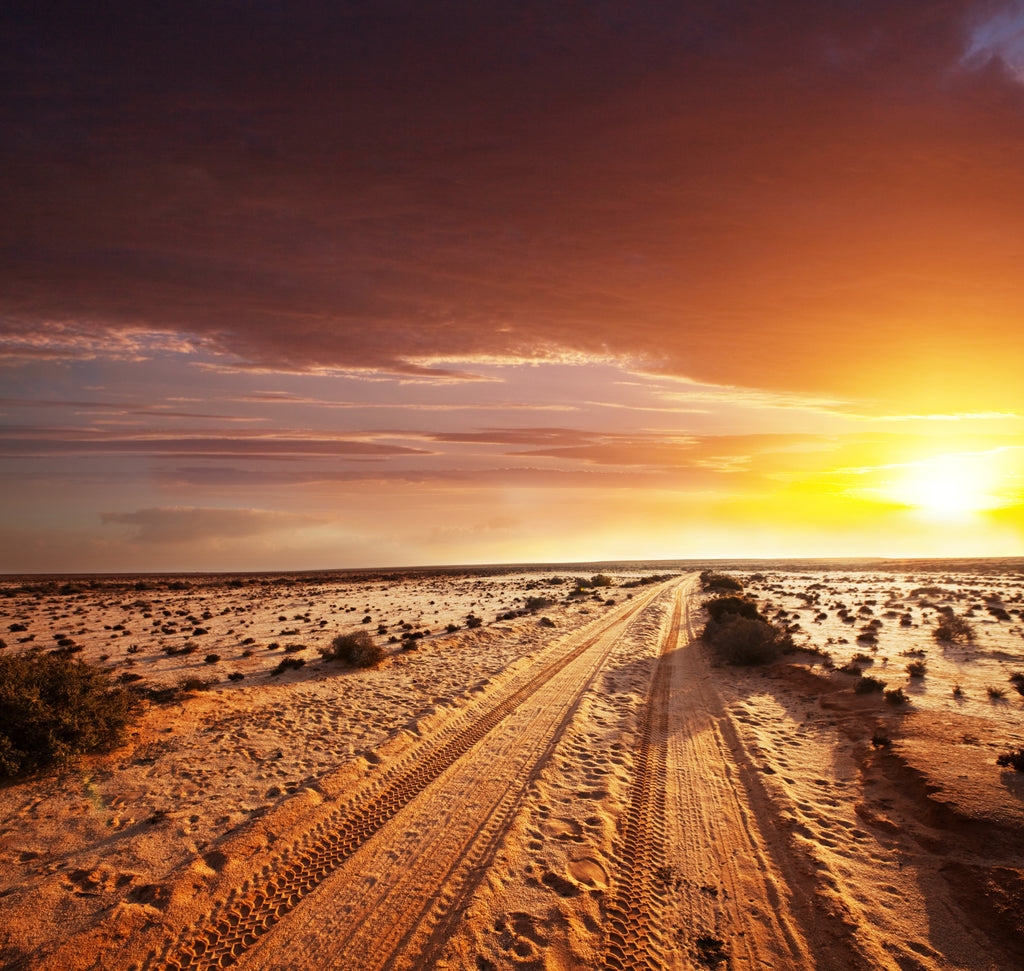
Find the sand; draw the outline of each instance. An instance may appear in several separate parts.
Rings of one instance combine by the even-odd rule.
[[[1017,966],[1024,910],[1024,775],[995,765],[997,753],[1023,745],[1022,700],[1007,678],[1024,667],[1020,577],[1003,575],[817,573],[744,576],[751,594],[810,649],[758,670],[719,666],[700,642],[702,592],[694,574],[637,587],[638,570],[612,572],[613,585],[570,599],[571,577],[546,570],[190,580],[186,590],[163,578],[48,589],[11,582],[3,606],[4,651],[51,649],[61,635],[82,649],[75,655],[157,688],[192,676],[216,683],[169,704],[149,703],[126,745],[65,770],[7,784],[0,792],[0,965],[12,968],[445,968],[449,969],[649,967],[814,968],[1007,968]],[[379,668],[361,671],[321,660],[316,650],[339,632],[382,629],[381,642],[422,630],[424,637],[393,643]],[[974,607],[975,641],[945,648],[930,635],[941,607]],[[906,690],[904,706],[853,691],[857,675],[839,670],[858,653],[864,670]],[[307,659],[300,669],[271,673],[285,656]],[[875,618],[876,643],[856,642],[862,627]],[[912,679],[904,667],[924,659],[926,674]],[[552,601],[529,613],[527,596]]]

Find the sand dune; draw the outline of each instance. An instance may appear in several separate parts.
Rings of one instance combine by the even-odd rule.
[[[447,968],[982,968],[1017,967],[1024,883],[1024,776],[996,766],[994,754],[1021,741],[1021,696],[990,697],[986,689],[1024,667],[1015,582],[955,577],[925,596],[908,577],[767,575],[748,584],[766,610],[784,613],[798,643],[820,653],[791,655],[763,670],[719,667],[699,640],[702,594],[695,576],[624,588],[635,572],[573,599],[565,577],[525,572],[228,586],[219,580],[185,590],[11,593],[6,602],[9,652],[74,639],[81,656],[159,687],[186,675],[217,677],[216,686],[170,704],[152,703],[126,748],[83,760],[75,770],[8,784],[0,793],[0,959],[10,968]],[[430,634],[395,644],[379,669],[360,671],[321,661],[314,650],[340,630],[383,629],[380,641],[419,630]],[[881,618],[869,667],[906,686],[910,703],[899,707],[853,691],[855,675],[836,670],[864,651],[851,634],[848,615]],[[972,645],[940,649],[929,630],[946,601],[987,604]],[[904,674],[907,652],[927,652],[924,679]],[[283,656],[306,656],[306,666],[273,674]],[[531,614],[525,598],[542,594],[551,602]]]

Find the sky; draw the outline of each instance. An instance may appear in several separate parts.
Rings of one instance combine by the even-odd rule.
[[[295,570],[440,564],[804,556],[1022,556],[1024,551],[1024,3],[992,0],[696,0],[692,2],[407,0],[103,2],[6,0],[0,21],[0,573]]]

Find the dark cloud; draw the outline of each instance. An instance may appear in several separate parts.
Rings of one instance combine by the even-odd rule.
[[[585,354],[729,384],[864,396],[865,383],[909,396],[904,362],[919,361],[922,403],[957,394],[964,403],[1016,398],[1024,287],[1019,204],[1024,198],[1024,91],[999,57],[964,59],[977,23],[1003,6],[980,0],[554,4],[384,3],[6,4],[2,32],[0,301],[10,353],[22,359],[114,353],[146,353],[123,335],[175,332],[226,364],[270,369],[367,368],[414,376],[468,377],[437,361]]]

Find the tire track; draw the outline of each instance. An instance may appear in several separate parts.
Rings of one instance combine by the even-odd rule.
[[[666,746],[668,727],[669,673],[666,656],[678,642],[681,618],[681,593],[677,590],[669,631],[662,641],[642,724],[634,781],[631,787],[629,806],[622,823],[620,872],[615,895],[607,910],[607,929],[602,968],[606,971],[624,971],[662,966],[661,948],[656,931],[661,904],[657,875],[664,872],[667,763]]]
[[[621,860],[615,895],[607,910],[607,926],[602,968],[608,971],[726,965],[731,968],[796,967],[812,969],[817,966],[790,907],[790,888],[776,863],[722,727],[728,720],[700,646],[696,629],[699,589],[696,579],[679,587],[669,631],[662,642],[644,716],[630,804],[621,827]]]
[[[532,720],[544,724],[540,730],[527,724],[519,730],[534,739],[519,750],[532,753],[535,762],[532,766],[505,762],[522,789],[529,781],[537,759],[543,759],[565,722],[558,714],[578,703],[581,692],[610,651],[618,635],[665,587],[660,585],[601,620],[579,645],[547,664],[517,688],[449,740],[417,758],[392,781],[347,812],[329,831],[316,837],[245,899],[213,918],[198,933],[169,942],[156,966],[172,971],[200,971],[231,966],[240,960],[308,896],[340,869],[396,815],[512,715],[523,710],[526,702],[548,687],[542,704],[529,706]],[[473,845],[485,837],[492,843],[496,837],[483,832],[493,816],[501,833],[518,798],[506,782],[503,790],[494,788],[489,800],[480,792],[488,811],[469,828],[476,831],[450,866],[456,867]],[[572,665],[599,644],[603,647],[576,670]],[[446,879],[435,874],[433,882]],[[357,966],[368,967],[364,958]]]

